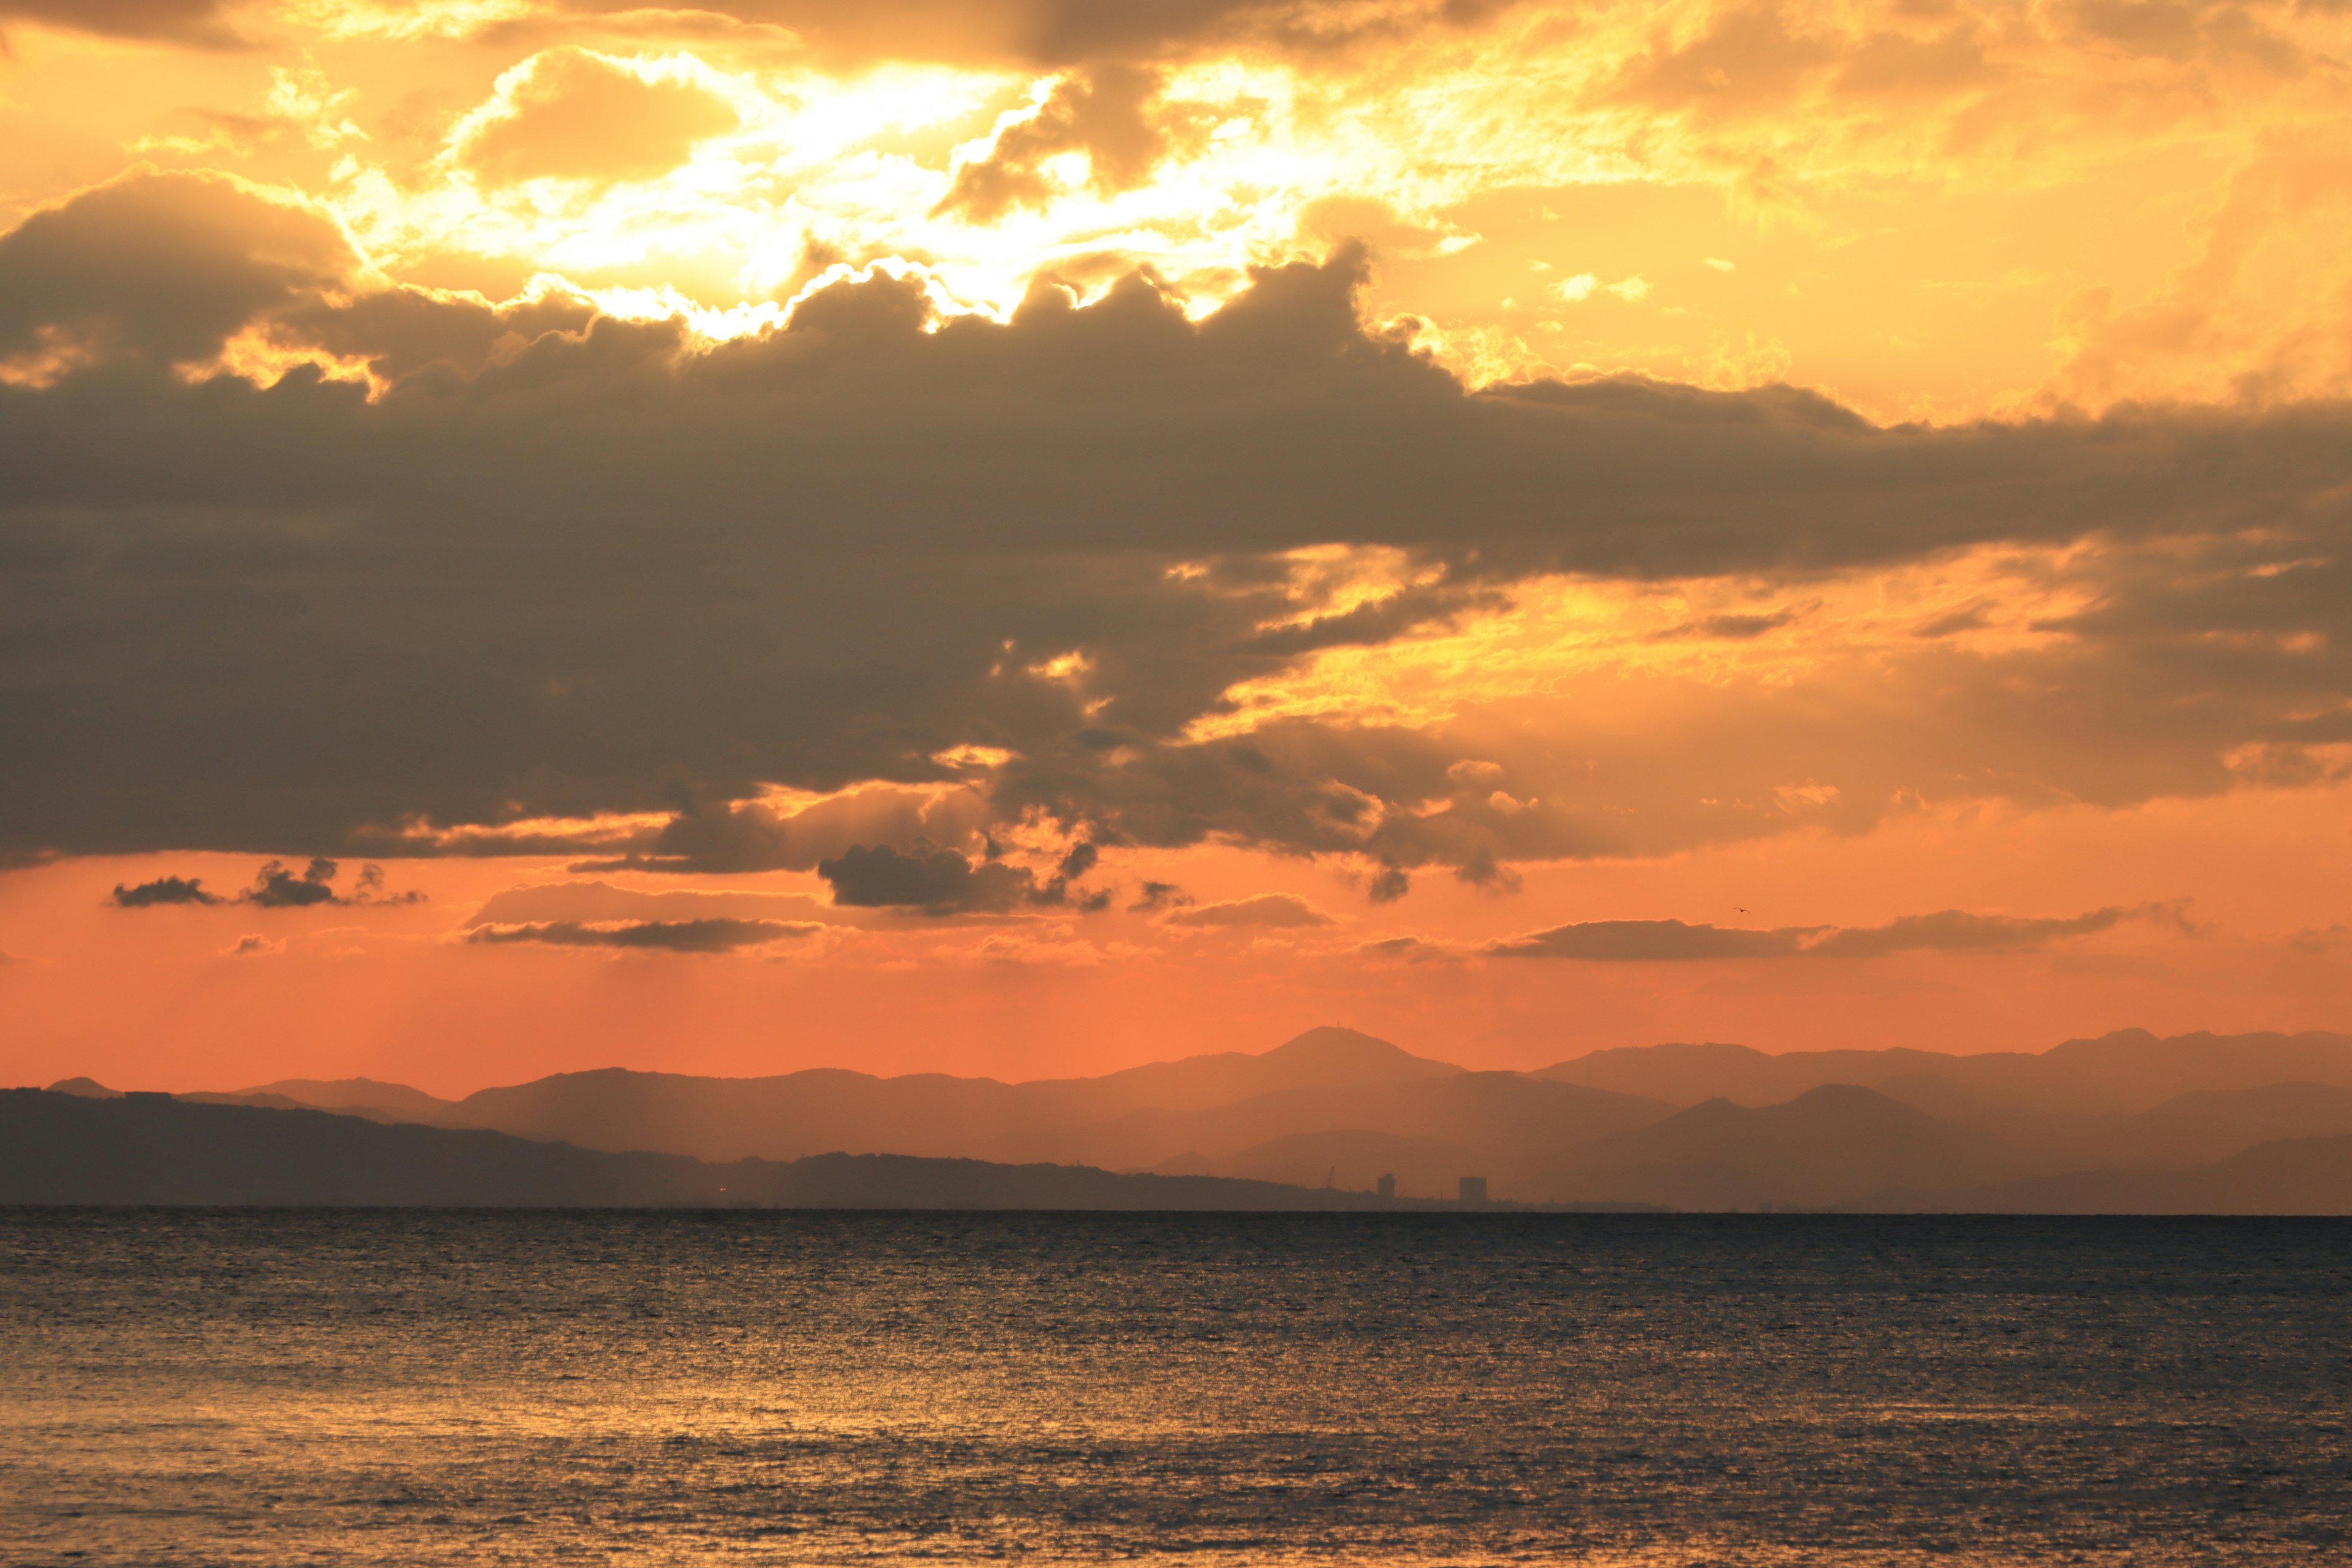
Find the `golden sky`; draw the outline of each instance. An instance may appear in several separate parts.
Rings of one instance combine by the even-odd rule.
[[[1524,1067],[1653,1038],[2016,1049],[2113,1027],[2347,1027],[2352,466],[2352,10],[2319,3],[1509,4],[1507,0],[752,0],[682,9],[604,0],[0,0],[0,1072],[188,1088],[361,1071],[450,1091],[570,1067],[1084,1072],[1346,1023],[1473,1066]]]

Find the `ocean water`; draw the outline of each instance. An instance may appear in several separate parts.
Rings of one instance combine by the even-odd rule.
[[[0,1560],[9,1563],[1199,1563],[1985,1564],[2352,1563],[2352,1224],[2326,1221],[1461,1215],[1227,1215],[89,1211],[0,1211]]]

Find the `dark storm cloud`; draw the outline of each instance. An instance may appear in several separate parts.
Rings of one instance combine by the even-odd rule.
[[[133,886],[116,885],[110,897],[111,902],[122,908],[140,908],[168,905],[215,905],[225,901],[222,898],[202,889],[202,879],[167,876]]]
[[[1954,910],[1897,919],[1883,926],[1864,928],[1789,927],[1766,930],[1720,927],[1675,921],[1605,921],[1577,923],[1494,944],[1483,950],[1491,956],[1570,959],[1590,962],[1662,962],[1805,957],[1874,957],[1908,952],[2013,952],[2040,948],[2064,938],[2106,931],[2131,919],[2179,921],[2178,905],[2107,908],[2067,918],[2021,918],[1985,915]]]
[[[1,693],[0,854],[163,849],[576,854],[656,869],[833,868],[844,904],[998,910],[1054,893],[1030,872],[970,859],[987,822],[1035,814],[1106,847],[1227,841],[1371,861],[1374,897],[1395,897],[1423,865],[1496,882],[1511,860],[1645,852],[1811,825],[1856,831],[1919,797],[2127,801],[2322,770],[2352,732],[2351,416],[2332,405],[2261,414],[2126,408],[2105,419],[1883,428],[1788,387],[1727,395],[1641,381],[1544,384],[1475,393],[1355,316],[1361,257],[1276,269],[1199,323],[1139,277],[1086,310],[1043,289],[1010,321],[931,321],[919,288],[879,276],[820,292],[780,332],[688,354],[678,327],[599,319],[561,298],[506,310],[359,284],[338,230],[218,182],[147,175],[101,188],[0,240],[0,355],[37,356],[64,333],[84,351],[47,385],[0,385],[0,601],[12,634]],[[1496,605],[1530,574],[1774,579],[1916,562],[1977,544],[2089,540],[2080,611],[2032,648],[1986,654],[1931,637],[1904,660],[1769,685],[1690,684],[1612,716],[1602,700],[1499,702],[1422,729],[1294,719],[1208,743],[1183,738],[1236,682],[1277,674],[1317,648],[1389,642]],[[269,387],[177,374],[241,327],[367,359],[392,383],[380,396],[301,371]],[[1279,552],[1335,543],[1402,552],[1416,586],[1335,605]],[[615,811],[668,814],[635,837],[433,834],[418,824],[481,825]],[[845,796],[793,816],[759,785],[832,793],[866,779],[920,789]],[[971,780],[954,747],[1012,752],[986,788],[925,794]],[[1763,607],[1693,634],[1741,639],[1787,611]],[[1471,757],[1498,768],[1473,786],[1450,770]]]
[[[824,928],[813,923],[721,918],[698,920],[605,924],[558,921],[515,925],[481,925],[467,931],[466,942],[490,944],[530,943],[715,954],[812,934]]]

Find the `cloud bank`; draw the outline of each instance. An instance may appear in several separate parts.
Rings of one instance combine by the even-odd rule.
[[[1362,323],[1363,253],[1266,269],[1202,320],[1139,272],[1087,308],[1042,285],[1008,321],[941,314],[918,277],[878,268],[814,289],[779,330],[710,345],[673,322],[621,321],[558,292],[495,305],[378,279],[323,216],[230,180],[136,173],[34,216],[0,241],[0,461],[12,611],[47,652],[0,696],[16,761],[0,784],[0,855],[201,848],[303,854],[562,851],[651,870],[817,869],[845,906],[991,912],[1082,897],[1066,872],[988,858],[988,834],[1026,821],[1101,846],[1227,843],[1361,861],[1388,897],[1426,866],[1499,887],[1515,861],[1646,853],[1811,826],[1854,832],[1922,799],[2136,800],[2342,774],[2352,745],[2351,414],[2331,403],[2260,410],[2127,406],[2102,417],[1886,427],[1785,385],[1727,393],[1626,378],[1468,387],[1406,341]],[[1696,594],[1712,583],[1774,601],[1627,631],[1568,702],[1466,678],[1431,712],[1388,711],[1317,695],[1325,671],[1383,669],[1565,593]],[[1909,625],[1898,651],[1825,647],[1840,584],[1972,563],[2051,610]],[[1756,648],[1801,619],[1815,645],[1789,670],[1725,662]],[[249,902],[315,902],[310,874],[280,871]]]

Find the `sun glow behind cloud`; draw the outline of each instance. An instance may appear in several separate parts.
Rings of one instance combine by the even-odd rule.
[[[2298,395],[2352,384],[2352,363],[2325,346],[2343,327],[2342,287],[2280,287],[2296,268],[2341,271],[2348,184],[2330,147],[2352,22],[2326,7],[1762,6],[1661,0],[1592,7],[1500,6],[1464,24],[1431,4],[1234,5],[1218,24],[1145,47],[1140,58],[1024,63],[1020,11],[982,7],[958,28],[872,26],[845,54],[824,6],[784,7],[778,22],[491,0],[423,5],[230,6],[226,22],[277,57],[257,68],[131,57],[120,43],[23,29],[25,111],[176,163],[222,163],[324,204],[393,277],[504,299],[547,273],[636,315],[674,309],[710,337],[752,330],[827,266],[893,259],[929,270],[943,299],[1001,317],[1045,273],[1091,295],[1125,269],[1147,265],[1203,313],[1241,286],[1245,268],[1320,253],[1346,231],[1370,232],[1386,269],[1372,305],[1478,382],[1549,372],[1634,370],[1724,386],[1789,374],[1885,412],[1958,416],[2058,397],[2095,405],[2137,395]],[[1976,277],[1966,249],[1934,238],[1939,209],[2003,235],[2011,253]],[[161,111],[102,108],[77,79],[129,69],[155,78],[127,102],[214,102]],[[2076,208],[2112,236],[2091,258],[2045,194],[2080,188]],[[1628,201],[1665,214],[1669,192],[1706,198],[1623,230]],[[1634,254],[1571,212],[1599,201]],[[1903,248],[1914,229],[1920,249],[1857,270],[1839,258]],[[18,202],[67,194],[15,171]],[[1942,365],[1924,351],[1948,335],[1921,315],[1955,314]]]
[[[992,905],[925,898],[748,963],[887,946],[893,962],[1116,968],[1133,946],[1449,964],[1516,930],[1625,912],[1580,906],[1506,916],[1516,885],[1573,902],[1608,867],[1959,823],[1969,814],[2328,789],[2347,775],[2334,428],[2320,400],[2352,394],[2352,163],[2340,152],[2352,13],[2274,3],[841,7],[780,0],[730,12],[442,1],[186,6],[187,26],[146,40],[12,21],[0,110],[5,224],[54,314],[10,318],[0,381],[33,397],[143,369],[205,409],[291,408],[217,494],[188,480],[191,559],[225,538],[289,574],[271,594],[222,577],[145,678],[74,663],[79,648],[144,648],[131,611],[85,625],[83,587],[120,569],[124,605],[164,604],[125,545],[26,597],[64,626],[58,689],[122,698],[121,753],[233,733],[220,754],[310,765],[343,795],[305,833],[359,824],[385,855],[533,861],[533,874],[830,884],[815,868],[887,847],[890,875],[992,878]],[[220,604],[325,669],[403,672],[343,700],[383,721],[294,761],[255,711],[180,685],[177,648],[219,649]],[[86,279],[263,302],[217,334],[76,303]],[[1230,930],[1175,910],[1271,897],[1266,860],[1331,924]],[[2171,884],[2019,895],[2043,914],[2165,900]],[[621,964],[593,943],[486,948],[433,961]],[[284,826],[240,816],[141,849],[257,844]],[[171,689],[165,743],[132,699]]]

